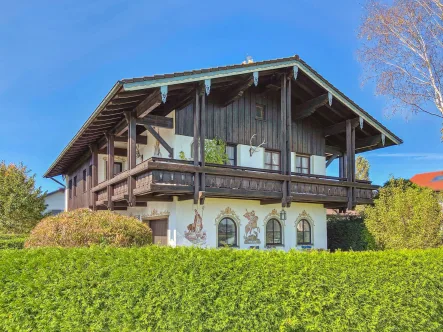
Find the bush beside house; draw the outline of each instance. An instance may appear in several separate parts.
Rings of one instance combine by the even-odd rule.
[[[19,234],[20,235],[10,234],[0,234],[0,249],[21,249],[24,247],[24,243],[26,239],[27,238],[23,235]]]
[[[143,248],[45,248],[26,250],[0,250],[0,320],[4,330],[27,331],[75,331],[79,330],[98,331],[110,330],[125,331],[284,331],[441,331],[443,327],[443,263],[443,249],[366,252],[311,253],[223,249],[175,248],[150,246]]]
[[[88,209],[79,209],[62,213],[58,215],[45,218],[33,229],[25,244],[26,248],[35,247],[87,247],[97,245],[107,245],[119,247],[128,247],[149,245],[152,241],[152,233],[149,227],[134,218],[125,216],[109,211],[92,211]]]
[[[374,250],[376,249],[375,240],[366,228],[363,217],[359,215],[329,215],[327,218],[328,249],[332,251],[339,250],[349,251],[350,250],[355,251]]]

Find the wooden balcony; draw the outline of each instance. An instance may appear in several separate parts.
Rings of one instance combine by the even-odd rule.
[[[298,202],[323,203],[328,207],[346,207],[349,197],[348,192],[353,189],[354,204],[373,204],[372,193],[377,187],[366,181],[348,182],[343,178],[315,175],[296,174],[288,175],[282,175],[278,171],[232,166],[209,164],[205,166],[194,166],[192,162],[177,160],[157,158],[152,158],[138,165],[134,169],[117,174],[114,178],[101,183],[92,189],[98,207],[109,206],[108,198],[110,196],[116,207],[126,207],[129,195],[128,188],[128,178],[132,176],[136,183],[133,192],[137,206],[143,206],[149,201],[172,200],[172,196],[178,196],[179,200],[192,199],[195,192],[194,184],[196,175],[205,173],[204,197],[211,197],[261,200],[262,204],[271,203],[278,203],[282,198],[283,182],[290,183],[291,201]]]

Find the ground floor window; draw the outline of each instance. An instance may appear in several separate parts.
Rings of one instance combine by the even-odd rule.
[[[282,245],[282,227],[280,222],[276,219],[271,219],[267,222],[266,227],[266,245]]]
[[[312,235],[310,222],[305,219],[301,219],[303,220],[300,220],[297,226],[297,244],[300,245],[312,244]]]
[[[219,247],[228,246],[238,246],[237,239],[237,226],[235,222],[230,218],[224,218],[219,222],[218,227],[218,245]]]

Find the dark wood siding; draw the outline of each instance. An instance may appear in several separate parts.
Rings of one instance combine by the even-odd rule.
[[[271,149],[280,149],[281,120],[280,115],[280,97],[279,93],[257,94],[254,87],[245,92],[242,97],[225,107],[221,107],[211,99],[211,94],[208,98],[206,136],[209,139],[217,137],[231,143],[249,145],[252,135],[257,134],[252,144],[257,145],[266,140],[266,148]],[[325,141],[321,126],[312,119],[308,118],[303,120],[293,122],[292,129],[292,151],[305,154],[324,155],[325,151]],[[193,136],[193,106],[192,104],[176,112],[176,134],[188,136]],[[266,109],[264,120],[256,120],[255,115],[255,108],[256,104],[264,105]]]
[[[74,170],[71,174],[68,175],[68,181],[72,179],[72,185],[71,198],[68,198],[68,210],[71,210],[79,208],[89,208],[89,200],[90,176],[89,172],[90,158],[86,158],[86,160],[80,164],[80,166]],[[86,191],[84,191],[83,176],[83,171],[86,170]],[[74,182],[73,180],[75,176],[77,178],[76,195],[74,195]]]

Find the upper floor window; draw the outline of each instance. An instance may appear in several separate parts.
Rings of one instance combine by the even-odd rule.
[[[276,170],[280,170],[280,152],[266,150],[265,153],[265,169]]]
[[[256,120],[265,120],[266,106],[262,104],[256,104],[256,117],[255,115]]]
[[[296,173],[310,174],[310,157],[308,156],[296,155]]]
[[[234,145],[226,145],[226,152],[228,159],[225,164],[227,165],[236,166],[237,164],[237,159],[236,146]]]
[[[83,171],[83,177],[82,181],[83,179],[82,185],[83,183],[83,192],[86,192],[87,190],[87,171],[85,168]]]
[[[276,219],[271,219],[267,222],[266,227],[266,245],[281,245],[282,243],[282,227],[280,222]]]
[[[114,166],[113,173],[114,177],[117,174],[121,173],[123,170],[123,163],[121,162],[114,162]],[[108,163],[109,162],[105,161],[105,178],[109,180],[108,175]]]
[[[219,222],[218,227],[218,245],[219,247],[228,246],[238,246],[237,235],[237,226],[234,220],[230,218],[224,218]]]
[[[73,189],[73,193],[74,197],[77,196],[77,176],[74,176]]]
[[[311,226],[309,222],[305,219],[301,219],[297,225],[297,243],[298,245],[307,244],[312,244],[312,237]]]
[[[69,197],[71,200],[72,196],[72,180],[69,180],[68,189],[69,193]]]

